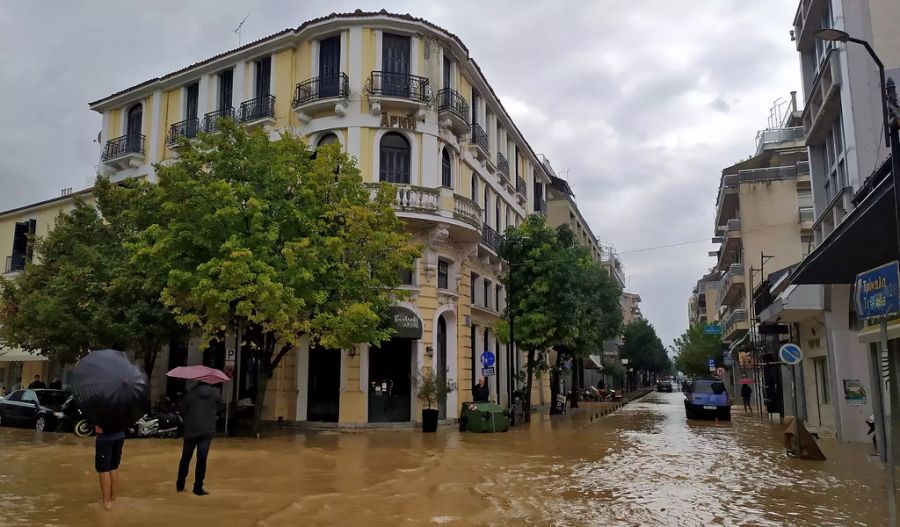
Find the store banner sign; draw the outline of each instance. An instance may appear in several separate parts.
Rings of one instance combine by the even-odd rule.
[[[855,286],[855,298],[858,317],[862,319],[876,319],[900,313],[900,267],[896,261],[867,271],[857,275]]]

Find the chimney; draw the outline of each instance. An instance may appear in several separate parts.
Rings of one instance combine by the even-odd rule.
[[[790,92],[791,100],[791,104],[792,112],[796,112],[797,110],[797,105],[796,94],[797,94],[796,90]]]

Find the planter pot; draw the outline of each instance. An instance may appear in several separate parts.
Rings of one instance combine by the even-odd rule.
[[[435,409],[422,409],[422,422],[423,432],[428,433],[432,433],[436,432],[438,424],[439,411]]]

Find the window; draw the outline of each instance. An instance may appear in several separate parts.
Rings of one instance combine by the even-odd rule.
[[[502,231],[501,220],[501,201],[498,195],[498,199],[495,199],[495,227],[498,231],[498,232]]]
[[[478,295],[478,291],[477,284],[480,276],[476,273],[472,272],[470,276],[470,300],[473,305],[478,305],[478,301],[477,299]]]
[[[497,310],[500,311],[502,303],[501,305],[502,286],[498,283],[495,288],[495,305]]]
[[[485,279],[484,282],[484,307],[488,309],[492,308],[491,307],[492,287],[492,281]]]
[[[233,107],[233,103],[232,99],[233,95],[233,70],[231,69],[219,72],[218,77],[217,110],[223,110],[228,109]]]
[[[410,171],[410,145],[407,139],[399,133],[387,133],[382,138],[380,144],[380,180],[392,183],[399,183],[408,184],[411,182]]]
[[[449,263],[444,260],[439,260],[437,274],[438,272],[438,289],[449,289]]]
[[[24,269],[26,262],[32,262],[36,228],[36,220],[33,219],[15,223],[11,255],[5,272],[11,272],[20,271]]]
[[[414,274],[413,270],[405,269],[401,269],[399,272],[400,275],[401,285],[406,285],[410,286],[414,285]]]
[[[484,199],[484,206],[483,211],[484,219],[484,223],[486,226],[490,226],[490,204],[489,189],[485,186]]]
[[[14,392],[5,399],[8,401],[17,402],[22,400],[23,394],[24,394],[24,390],[19,390]]]
[[[199,83],[194,83],[186,87],[185,119],[193,119],[198,117],[199,107]]]
[[[142,133],[142,114],[143,108],[142,104],[139,103],[132,106],[127,112],[126,133],[128,137],[127,141],[139,141]]]
[[[471,182],[471,199],[477,203],[478,201],[478,187],[479,189],[478,179],[473,172]]]
[[[340,58],[341,36],[333,36],[319,41],[319,97],[332,97],[337,96],[340,92]]]
[[[829,50],[835,46],[835,42],[818,39],[815,39],[815,46],[816,72],[820,68],[824,58],[827,54]],[[820,29],[829,28],[833,28],[833,22],[831,13],[830,1],[826,6],[825,10],[822,15],[819,26]]]
[[[451,77],[452,67],[452,63],[450,57],[448,56],[448,52],[445,51],[443,55],[443,71],[442,87],[449,90],[452,86]]]
[[[472,94],[472,124],[475,125],[479,123],[478,116],[478,108],[480,104],[480,96],[477,91],[473,87]]]
[[[34,391],[30,390],[25,390],[21,398],[21,402],[32,403],[37,403],[38,399]]]
[[[534,210],[538,212],[542,211],[543,185],[535,180],[534,185]]]
[[[813,359],[815,371],[818,400],[819,404],[829,404],[830,402],[828,385],[829,387],[829,378],[827,366],[827,360],[825,357]]]
[[[452,171],[451,158],[450,154],[447,148],[442,149],[442,186],[448,188],[452,188],[452,179],[451,175]]]
[[[265,96],[270,95],[271,69],[271,57],[263,57],[255,62],[255,71],[256,75],[255,82],[255,97],[259,98]]]
[[[334,144],[339,144],[339,140],[336,134],[332,133],[327,133],[322,135],[319,139],[317,143],[317,148],[327,145]]]
[[[826,135],[824,149],[825,147],[825,158],[828,175],[825,182],[825,187],[827,200],[829,201],[835,197],[840,189],[847,185],[847,180],[844,150],[844,139],[842,121],[840,114],[840,110],[838,110],[838,116],[835,120],[831,128]]]

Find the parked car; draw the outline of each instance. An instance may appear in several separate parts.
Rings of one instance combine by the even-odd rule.
[[[667,392],[671,393],[673,390],[671,381],[665,380],[657,382],[656,386],[656,390],[660,392]]]
[[[69,396],[65,391],[50,389],[21,389],[13,392],[0,401],[0,426],[9,425],[23,427],[32,427],[38,431],[55,431],[64,418],[62,408]]]
[[[687,419],[698,419],[704,417],[711,417],[726,420],[731,420],[731,402],[723,381],[711,379],[697,379],[692,381],[686,394],[684,403]]]

